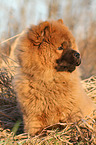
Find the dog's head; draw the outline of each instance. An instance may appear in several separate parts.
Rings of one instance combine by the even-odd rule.
[[[46,21],[39,24],[40,25],[30,27],[26,32],[24,36],[24,34],[22,35],[18,46],[17,46],[20,53],[18,55],[18,59],[20,64],[24,70],[28,71],[30,68],[30,73],[33,69],[35,70],[39,69],[44,70],[49,69],[53,69],[58,72],[65,71],[71,72],[75,70],[76,66],[79,66],[81,62],[80,55],[77,48],[75,41],[75,40],[72,34],[65,25],[64,25],[62,20],[57,20],[59,21]]]

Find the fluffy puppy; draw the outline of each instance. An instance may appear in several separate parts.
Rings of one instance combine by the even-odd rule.
[[[81,118],[83,118],[87,115],[90,115],[96,107],[90,99],[86,95],[81,85],[79,75],[77,68],[80,65],[81,61],[80,55],[73,36],[66,26],[64,25],[62,19],[57,21],[47,21],[43,22],[38,25],[32,25],[29,29],[25,30],[19,38],[18,38],[16,47],[15,52],[18,62],[20,66],[17,70],[17,73],[14,78],[13,82],[14,88],[17,94],[17,99],[20,105],[21,110],[23,114],[25,132],[27,132],[32,136],[39,133],[44,127],[60,122],[73,122],[77,121]]]

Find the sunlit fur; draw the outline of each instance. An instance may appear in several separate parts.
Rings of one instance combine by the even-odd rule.
[[[60,122],[73,122],[77,121],[81,118],[83,118],[87,115],[90,115],[95,108],[95,106],[85,93],[82,87],[80,82],[79,73],[76,66],[73,72],[65,71],[57,71],[56,68],[57,65],[56,60],[60,59],[62,55],[63,51],[67,49],[78,51],[73,35],[63,23],[61,19],[57,21],[49,21],[43,22],[38,25],[34,25],[27,29],[22,34],[18,39],[15,52],[19,65],[20,65],[17,71],[13,81],[14,89],[16,91],[17,97],[23,116],[25,132],[27,132],[32,136],[39,133],[43,128],[49,125]],[[62,45],[63,48],[64,46],[64,50],[59,50],[57,49]],[[71,59],[69,58],[69,56],[67,60]],[[67,61],[65,62],[67,65]]]

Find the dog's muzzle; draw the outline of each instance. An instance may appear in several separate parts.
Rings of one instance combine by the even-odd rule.
[[[75,70],[76,66],[79,66],[81,63],[81,59],[80,55],[77,51],[70,49],[67,50],[62,53],[62,54],[61,58],[60,58],[56,60],[56,64],[57,64],[55,68],[57,71],[66,71],[71,72]]]

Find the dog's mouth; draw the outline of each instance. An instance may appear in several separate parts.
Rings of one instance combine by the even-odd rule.
[[[78,66],[81,64],[81,60],[80,55],[77,51],[73,50],[68,51],[70,50],[66,51],[66,53],[62,54],[61,58],[57,59],[56,62],[57,66],[56,64],[55,68],[57,71],[62,71],[73,72],[76,68]]]

